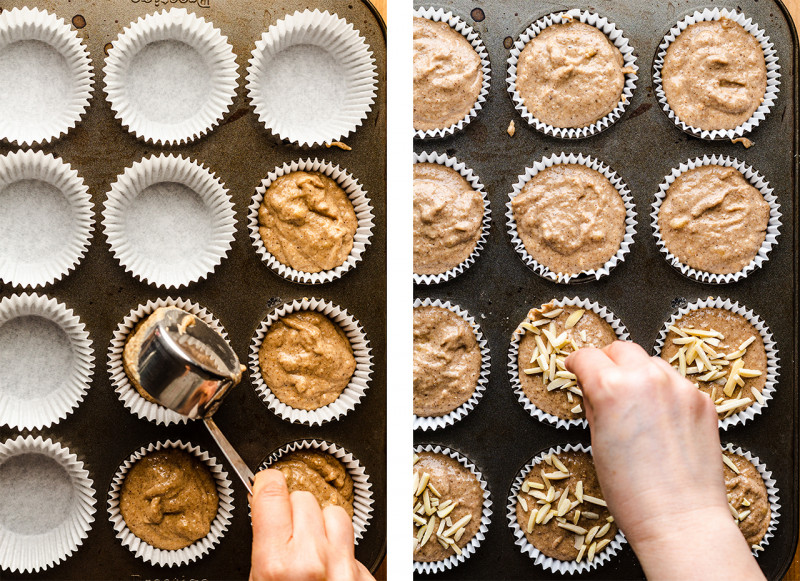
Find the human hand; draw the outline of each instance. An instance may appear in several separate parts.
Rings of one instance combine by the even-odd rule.
[[[253,542],[250,581],[374,581],[367,569],[354,558],[354,533],[351,519],[342,507],[330,506],[322,510],[318,502],[311,493],[298,491],[289,494],[284,476],[279,470],[263,470],[256,475],[251,503],[253,530]]]
[[[565,362],[567,369],[576,374],[582,387],[586,416],[590,426],[595,466],[606,502],[639,558],[649,578],[763,578],[746,542],[730,515],[725,494],[717,415],[710,399],[659,357],[651,357],[637,344],[617,341],[601,350],[592,348],[582,349],[570,355]]]

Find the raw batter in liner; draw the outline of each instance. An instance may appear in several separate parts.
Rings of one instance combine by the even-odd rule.
[[[354,496],[352,479],[348,473],[346,467],[338,460],[329,454],[306,450],[289,453],[269,467],[281,471],[285,476],[289,492],[300,491],[306,491],[312,493],[323,509],[328,506],[340,506],[345,509],[351,518],[354,512],[353,507]]]
[[[755,466],[745,458],[736,454],[724,451],[723,455],[735,466],[738,473],[726,462],[724,468],[725,485],[729,504],[738,514],[737,523],[748,544],[754,546],[759,544],[768,530],[771,518],[771,513],[767,489],[762,477]]]

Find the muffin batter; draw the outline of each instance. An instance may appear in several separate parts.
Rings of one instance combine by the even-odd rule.
[[[536,118],[546,124],[561,128],[578,128],[590,125],[612,112],[620,101],[625,82],[623,70],[624,59],[621,53],[598,28],[578,21],[550,25],[527,43],[518,58],[516,88],[527,110]]]
[[[306,491],[312,493],[323,509],[328,506],[339,506],[345,509],[350,517],[354,517],[353,503],[354,499],[353,482],[344,465],[330,454],[306,450],[301,450],[284,456],[270,467],[281,471],[285,476],[289,492],[300,491]]]
[[[470,43],[463,35],[455,31],[445,22],[436,22],[423,18],[415,17],[413,35],[414,129],[424,131],[448,128],[466,117],[478,99],[482,87],[483,75],[480,58]]]
[[[767,490],[764,482],[756,467],[744,457],[726,451],[722,454],[736,467],[735,472],[727,461],[724,465],[724,474],[727,497],[730,506],[738,515],[735,519],[748,544],[754,546],[760,543],[767,531],[771,518],[771,513]]]
[[[770,208],[760,192],[748,182],[740,172],[733,168],[711,165],[696,168],[680,175],[668,189],[659,211],[658,223],[662,238],[667,248],[680,262],[698,270],[720,274],[737,273],[753,261],[765,239],[769,220]]]
[[[481,353],[472,328],[461,316],[446,308],[430,306],[414,307],[414,348],[413,352],[414,368],[414,413],[419,416],[444,416],[469,400],[477,387],[481,366]]]
[[[442,274],[464,262],[473,251],[481,235],[484,208],[483,197],[456,171],[438,163],[415,163],[414,168],[414,199],[413,206],[414,228],[414,273],[419,274]]]
[[[626,212],[622,197],[606,177],[594,170],[580,164],[559,164],[542,170],[529,180],[511,202],[518,233],[527,252],[537,261],[556,273],[575,275],[587,270],[600,268],[616,254],[624,237]]]
[[[356,367],[355,358],[349,341],[343,330],[324,315],[311,311],[302,311],[289,314],[272,324],[265,336],[259,352],[259,362],[262,376],[268,387],[281,402],[293,408],[308,410],[318,409],[335,401],[347,386]]]
[[[172,448],[149,453],[134,464],[128,472],[122,485],[119,500],[119,508],[126,525],[138,537],[155,548],[166,550],[179,550],[208,535],[218,508],[218,496],[215,482],[207,466],[193,455],[181,449]]]
[[[726,18],[717,21],[699,22],[689,26],[670,44],[665,57],[662,73],[663,85],[668,103],[680,120],[690,126],[704,130],[719,130],[734,129],[748,120],[759,107],[765,95],[767,83],[767,70],[763,51],[757,39],[747,32],[740,24]]]
[[[263,201],[259,209],[259,232],[266,249],[282,263],[298,271],[313,273],[332,269],[344,263],[351,252],[358,223],[353,205],[345,192],[333,179],[319,172],[296,171],[277,178],[265,192]]]

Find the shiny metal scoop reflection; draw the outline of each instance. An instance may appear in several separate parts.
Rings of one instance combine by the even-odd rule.
[[[142,341],[138,363],[139,381],[142,388],[161,405],[192,419],[201,418],[219,447],[251,495],[254,474],[211,419],[228,391],[242,379],[242,368],[238,358],[224,338],[198,318],[177,308],[170,308],[162,311],[163,315],[156,325],[150,328]]]

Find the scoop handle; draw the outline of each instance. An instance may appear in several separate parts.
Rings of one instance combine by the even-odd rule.
[[[210,416],[203,419],[205,425],[213,438],[233,469],[244,485],[251,497],[253,493],[253,483],[255,476],[218,427]]]

